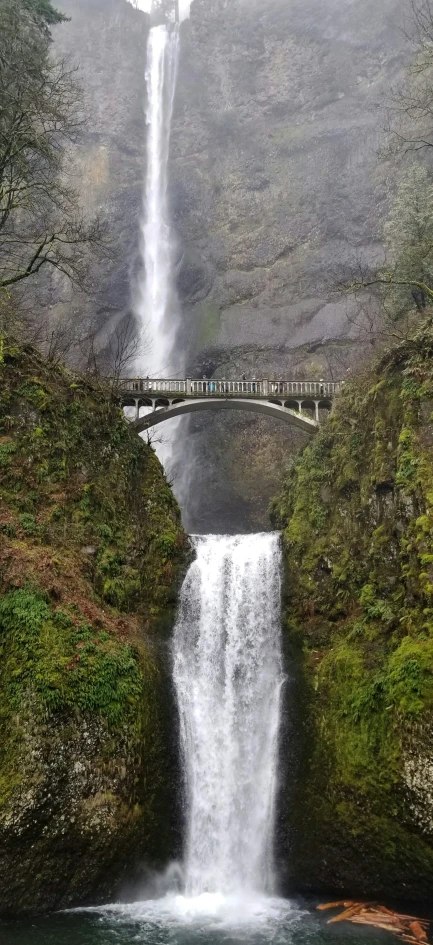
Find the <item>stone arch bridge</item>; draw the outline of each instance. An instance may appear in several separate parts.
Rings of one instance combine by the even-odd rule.
[[[160,423],[182,415],[204,410],[236,409],[275,417],[313,434],[317,430],[322,416],[331,410],[333,399],[341,387],[340,383],[297,381],[271,381],[267,379],[244,379],[236,380],[214,379],[135,379],[121,379],[118,384],[119,396],[122,407],[134,409],[133,425],[139,434]],[[149,411],[144,415],[140,414],[143,408]]]

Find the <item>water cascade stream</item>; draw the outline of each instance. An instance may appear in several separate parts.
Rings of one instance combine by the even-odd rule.
[[[184,580],[172,643],[173,677],[179,713],[180,747],[184,773],[185,837],[183,863],[161,879],[159,897],[102,908],[106,916],[124,921],[144,923],[153,945],[155,930],[169,929],[174,942],[183,943],[181,931],[186,922],[200,939],[201,929],[249,927],[275,932],[300,918],[289,902],[276,897],[273,855],[281,696],[284,683],[281,632],[281,542],[278,533],[233,536],[194,536],[195,557]]]
[[[238,536],[208,536],[195,539],[196,557],[183,584],[179,615],[174,637],[174,678],[179,708],[187,813],[185,876],[185,895],[195,897],[203,894],[232,895],[273,892],[272,853],[282,670],[280,616],[280,539],[276,533]]]
[[[194,538],[196,555],[184,582],[173,642],[173,671],[179,712],[184,778],[186,829],[182,894],[128,907],[142,915],[166,922],[167,916],[223,914],[236,902],[244,916],[247,902],[270,901],[273,891],[273,842],[281,688],[283,679],[280,631],[280,539],[275,533],[243,536],[211,536]],[[136,309],[141,332],[142,353],[136,370],[143,376],[175,376],[183,367],[176,349],[179,309],[175,288],[174,270],[176,247],[169,213],[168,188],[169,147],[179,48],[178,25],[168,24],[151,28],[148,41],[146,76],[147,100],[147,153],[141,234],[142,277],[138,289]],[[157,452],[166,466],[173,448],[173,431]]]
[[[173,22],[152,27],[149,33],[146,56],[146,93],[147,97],[146,120],[147,127],[146,150],[146,169],[143,192],[140,251],[142,265],[137,290],[135,309],[139,330],[139,353],[135,366],[135,374],[144,377],[173,377],[184,374],[183,359],[176,341],[180,315],[174,275],[176,243],[171,222],[168,194],[168,172],[170,137],[179,53],[179,26]],[[171,464],[179,419],[167,423],[163,438],[158,437],[157,452],[167,472],[171,470]],[[149,408],[142,408],[143,413]]]
[[[175,243],[171,225],[168,201],[168,165],[171,124],[176,81],[179,39],[177,24],[154,26],[150,31],[148,41],[146,74],[147,106],[146,119],[148,128],[145,184],[141,234],[141,253],[143,265],[143,276],[138,287],[137,311],[141,333],[141,354],[139,367],[144,376],[173,376],[180,368],[176,354],[175,343],[179,317],[173,274]]]

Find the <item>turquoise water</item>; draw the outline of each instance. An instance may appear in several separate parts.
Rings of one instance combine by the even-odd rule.
[[[344,923],[332,926],[327,925],[328,916],[317,912],[313,905],[298,900],[290,902],[278,899],[265,899],[246,902],[212,897],[212,902],[201,896],[199,902],[173,896],[162,900],[57,914],[48,917],[22,921],[12,921],[0,924],[0,940],[3,945],[229,945],[237,943],[288,945],[382,945],[399,941],[389,934]]]

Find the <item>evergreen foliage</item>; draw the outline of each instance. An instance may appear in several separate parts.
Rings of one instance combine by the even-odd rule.
[[[24,0],[25,5],[30,13],[35,19],[38,24],[40,24],[41,28],[46,30],[50,27],[66,20],[66,16],[53,7],[51,0]]]

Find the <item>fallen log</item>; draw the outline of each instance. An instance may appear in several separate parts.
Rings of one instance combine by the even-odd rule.
[[[404,926],[397,927],[391,924],[383,922],[383,920],[375,920],[374,918],[370,919],[366,916],[359,916],[355,915],[350,921],[355,924],[359,924],[371,926],[375,928],[387,931],[395,932],[396,934],[400,934],[406,932]]]
[[[427,936],[427,930],[431,924],[429,920],[415,918],[417,917],[397,913],[383,906],[370,902],[362,903],[349,900],[345,900],[320,905],[316,908],[323,912],[328,909],[344,907],[342,911],[328,920],[328,924],[332,924],[347,921],[356,924],[360,924],[392,933],[399,937],[401,941],[407,942],[411,945],[429,945],[429,940]]]
[[[348,907],[355,904],[354,901],[348,901],[340,900],[342,901],[330,902],[332,903],[321,904],[316,907],[318,911],[323,911],[344,906],[344,907]]]
[[[425,929],[419,920],[414,921],[409,923],[409,927],[413,934],[416,939],[420,942],[424,943],[428,943],[428,940]]]
[[[360,903],[353,903],[350,907],[346,908],[343,912],[335,916],[328,920],[328,924],[332,924],[350,919],[352,916],[360,912],[364,908],[366,904]]]

